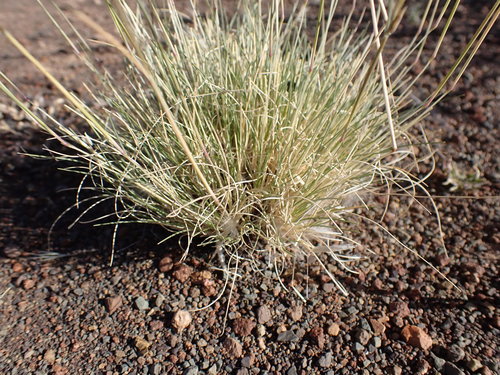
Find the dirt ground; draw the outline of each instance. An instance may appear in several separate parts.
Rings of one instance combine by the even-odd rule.
[[[176,241],[157,246],[164,233],[160,229],[130,225],[120,228],[115,262],[108,266],[112,229],[83,223],[66,229],[79,214],[71,210],[53,229],[52,253],[48,253],[47,232],[58,216],[75,202],[74,190],[81,178],[58,169],[62,165],[24,155],[44,153],[44,145],[51,144],[5,97],[0,97],[0,373],[5,374],[283,374],[499,374],[498,352],[500,328],[498,276],[500,212],[500,125],[500,31],[497,24],[454,93],[438,106],[423,126],[435,149],[436,170],[427,182],[441,212],[448,256],[441,250],[435,219],[420,206],[405,207],[406,202],[394,197],[384,224],[463,289],[457,291],[425,263],[417,259],[368,226],[359,226],[356,238],[376,253],[360,265],[360,275],[338,275],[351,293],[347,298],[337,294],[331,282],[315,267],[305,268],[302,277],[308,283],[308,299],[304,304],[264,273],[264,278],[247,267],[230,300],[227,325],[224,320],[228,295],[206,310],[190,312],[194,321],[183,331],[176,330],[175,312],[205,306],[222,280],[217,273],[201,273],[209,269],[208,259],[201,249],[184,264],[168,269],[168,260],[176,261],[182,253]],[[69,88],[84,96],[83,85],[89,77],[85,67],[75,56],[34,0],[4,0],[0,6],[0,25],[9,30]],[[78,121],[60,107],[54,88],[2,37],[0,41],[0,70],[15,82],[27,99],[35,101],[73,127]],[[444,45],[442,57],[423,79],[422,88],[436,83],[445,67],[468,40],[486,12],[489,1],[468,0],[459,7],[457,19]],[[62,9],[72,6],[92,15],[99,24],[112,27],[102,0],[57,0]],[[480,184],[467,184],[454,193],[445,185],[451,161],[464,171],[480,170]],[[117,64],[117,58],[110,49],[98,49],[102,64]],[[403,337],[409,326],[419,338],[409,342]],[[475,198],[450,198],[450,194]]]

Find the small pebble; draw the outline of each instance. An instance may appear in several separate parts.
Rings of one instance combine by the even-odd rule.
[[[243,352],[243,348],[240,342],[232,337],[228,337],[224,340],[223,344],[223,348],[225,349],[227,355],[232,358],[238,358],[242,356]]]
[[[256,324],[253,320],[246,318],[238,318],[233,321],[233,331],[238,335],[242,336],[246,336],[250,335],[251,331],[255,328]]]
[[[248,356],[244,357],[241,361],[241,365],[244,367],[248,368],[252,367],[255,361],[255,356],[253,353]]]
[[[262,337],[263,336],[266,334],[266,330],[265,326],[259,324],[258,326],[257,324],[257,332],[258,336]]]
[[[177,267],[177,269],[171,274],[174,278],[182,283],[185,283],[189,278],[193,272],[192,268],[186,265],[181,265]]]
[[[156,307],[160,308],[163,304],[165,300],[165,298],[162,294],[158,294],[155,299],[155,301],[154,303]]]
[[[483,366],[481,362],[477,359],[474,358],[467,361],[467,367],[470,371],[475,372],[482,368]]]
[[[364,346],[362,345],[358,342],[356,342],[354,346],[354,351],[359,354],[363,353],[365,350]]]
[[[259,324],[264,324],[271,320],[272,316],[272,315],[271,311],[267,305],[263,305],[259,307],[257,311],[257,320]]]
[[[122,299],[120,296],[117,296],[113,297],[109,297],[104,300],[105,306],[109,314],[113,314],[122,304]]]
[[[183,375],[197,375],[199,370],[197,366],[192,366],[188,368],[183,372]]]
[[[457,345],[451,345],[451,346],[445,349],[444,350],[444,358],[451,362],[456,363],[462,360],[465,356],[465,354],[464,350]]]
[[[330,367],[332,364],[332,352],[327,352],[326,354],[320,357],[318,362],[320,367],[326,368]]]
[[[302,317],[303,313],[303,309],[302,305],[299,304],[292,307],[290,313],[290,317],[291,317],[293,321],[299,321]]]
[[[315,327],[310,330],[308,335],[311,340],[321,349],[324,347],[326,340],[323,328],[319,327]]]
[[[278,335],[277,340],[280,342],[294,342],[299,341],[299,337],[292,331],[291,330],[287,330],[287,331],[282,332]]]
[[[334,337],[338,335],[340,331],[340,327],[337,323],[333,323],[328,327],[327,332],[330,336],[334,336]]]
[[[115,286],[116,285],[120,282],[121,278],[121,277],[122,276],[116,275],[111,278],[111,284]]]
[[[178,310],[174,315],[172,319],[172,326],[179,332],[183,330],[189,326],[190,325],[192,321],[192,317],[189,311],[183,310]]]
[[[415,347],[426,350],[430,348],[433,344],[432,339],[423,329],[417,326],[408,325],[403,328],[401,333],[407,343]]]
[[[393,313],[395,317],[404,318],[410,315],[410,311],[407,303],[402,301],[395,301],[397,302],[392,302],[389,306],[389,310]]]
[[[162,258],[159,263],[159,271],[162,272],[166,272],[170,271],[173,267],[173,260],[170,256],[166,256]]]
[[[461,370],[454,364],[450,362],[446,362],[443,367],[443,374],[446,375],[465,375],[465,373]]]
[[[261,337],[257,339],[258,345],[258,347],[262,350],[266,350],[266,343],[264,338],[262,337]]]
[[[149,307],[149,302],[141,296],[140,296],[135,299],[135,304],[137,308],[141,311],[147,310]]]
[[[439,371],[445,366],[443,365],[447,362],[445,360],[435,355],[431,352],[431,357],[433,360],[434,364],[434,368]]]
[[[16,273],[18,273],[22,271],[23,270],[23,266],[18,262],[16,262],[12,264],[12,271]]]
[[[151,345],[151,343],[150,343],[139,336],[136,336],[134,339],[134,344],[135,346],[141,354],[142,354],[146,353]]]
[[[385,332],[386,328],[385,326],[380,320],[376,319],[370,319],[370,324],[372,328],[374,335],[381,335]]]
[[[156,331],[162,329],[164,327],[164,323],[160,320],[152,320],[149,324],[150,327],[152,331]]]
[[[349,315],[353,316],[357,315],[359,311],[356,307],[352,306],[350,306],[346,311]]]
[[[49,349],[45,352],[44,356],[44,360],[49,363],[51,364],[55,362],[56,357],[55,355],[55,351],[51,349]]]
[[[332,283],[325,283],[327,284],[323,284],[323,291],[327,293],[332,293],[336,288],[334,284]]]
[[[358,342],[362,344],[364,346],[368,343],[372,336],[371,333],[363,329],[360,329],[355,332],[354,336]]]
[[[429,371],[431,369],[431,365],[424,359],[420,359],[416,364],[416,375],[426,375]]]
[[[150,373],[153,375],[160,375],[162,370],[162,365],[158,363],[157,364],[151,365],[150,369]]]
[[[26,290],[32,289],[35,285],[35,282],[31,279],[27,279],[22,282],[22,287]]]

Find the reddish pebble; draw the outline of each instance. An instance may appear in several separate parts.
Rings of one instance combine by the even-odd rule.
[[[214,280],[208,279],[206,279],[202,281],[202,291],[205,296],[209,297],[213,296],[217,294],[216,284]]]
[[[162,258],[159,263],[159,271],[162,272],[166,272],[170,271],[173,267],[173,260],[170,256],[166,256]]]
[[[404,318],[410,315],[410,311],[407,303],[406,303],[402,301],[398,301],[396,302],[391,302],[389,306],[389,310],[395,314],[393,315],[400,318]]]
[[[366,276],[364,272],[360,271],[358,271],[358,279],[362,282],[364,282],[366,280]]]
[[[257,317],[259,324],[264,324],[271,320],[272,318],[272,313],[270,309],[267,305],[263,305],[259,307],[257,311]]]
[[[241,343],[237,340],[233,338],[229,337],[228,337],[224,340],[223,345],[223,347],[227,355],[232,358],[238,358],[242,356],[243,354],[243,348]]]
[[[189,278],[193,272],[192,268],[186,265],[180,265],[172,274],[174,278],[182,283],[186,282]]]
[[[303,313],[303,309],[302,305],[299,304],[291,308],[290,315],[293,321],[299,321],[302,317]]]
[[[339,334],[340,330],[340,326],[336,323],[332,323],[328,328],[328,330],[327,331],[330,336],[337,336]]]
[[[65,375],[69,373],[69,369],[58,364],[55,364],[52,369],[54,375]]]
[[[206,280],[212,279],[212,273],[209,271],[205,270],[203,271],[195,272],[192,276],[193,282],[201,284]]]
[[[178,357],[180,362],[184,362],[185,358],[186,358],[187,354],[185,351],[181,351],[178,353]]]
[[[122,305],[122,300],[120,296],[115,296],[117,297],[109,297],[105,299],[105,305],[109,313],[112,314]]]
[[[58,301],[58,297],[55,295],[51,295],[53,296],[50,296],[48,300],[49,300],[49,302],[53,303],[57,303]]]
[[[386,329],[385,325],[379,320],[375,319],[370,319],[370,323],[374,334],[376,336],[382,335],[385,331]]]
[[[12,271],[17,273],[22,271],[23,270],[23,266],[19,263],[17,262],[12,264]]]
[[[324,347],[326,341],[324,332],[322,328],[320,327],[314,327],[314,328],[310,330],[308,335],[311,340],[321,349]]]
[[[382,281],[378,278],[374,280],[372,284],[373,289],[378,290],[383,290],[384,286]]]
[[[49,363],[51,364],[54,363],[56,358],[55,351],[51,349],[49,349],[45,352],[44,356],[44,360]]]
[[[426,350],[430,348],[433,344],[432,339],[423,329],[417,326],[408,325],[403,328],[401,333],[407,343],[415,347]]]
[[[150,326],[151,330],[155,331],[163,328],[164,327],[164,323],[162,321],[158,320],[154,320],[150,322]]]
[[[246,318],[238,318],[233,321],[233,330],[237,335],[244,336],[248,336],[255,327],[256,323],[250,319]]]
[[[22,282],[22,285],[25,290],[31,289],[35,286],[35,282],[34,281],[30,279],[27,279]]]
[[[450,262],[450,258],[445,254],[440,254],[436,256],[435,259],[436,262],[439,267],[443,267],[447,266]]]
[[[493,326],[499,329],[500,329],[500,315],[497,315],[493,318],[492,322]]]

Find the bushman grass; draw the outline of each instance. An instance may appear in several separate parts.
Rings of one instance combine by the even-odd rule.
[[[307,6],[298,7],[284,17],[284,1],[243,1],[234,16],[228,17],[217,2],[208,13],[200,16],[195,5],[189,17],[179,12],[171,0],[162,7],[141,1],[133,9],[123,0],[109,0],[108,5],[119,39],[103,29],[84,13],[72,13],[94,30],[101,42],[116,49],[126,59],[126,83],[92,65],[91,44],[79,36],[75,41],[64,35],[100,79],[100,86],[89,89],[97,102],[107,103],[101,111],[90,106],[70,92],[5,29],[2,33],[45,75],[76,113],[87,123],[91,132],[77,132],[43,113],[35,112],[14,96],[14,84],[1,72],[0,88],[32,117],[33,121],[68,148],[68,155],[55,154],[55,158],[75,162],[75,170],[92,179],[98,201],[116,201],[116,223],[135,222],[160,225],[175,233],[204,239],[204,244],[212,244],[228,276],[235,278],[240,263],[265,251],[277,273],[303,255],[317,259],[342,292],[346,291],[324,264],[324,253],[342,268],[350,271],[349,262],[356,258],[351,248],[355,241],[342,231],[342,223],[354,214],[355,205],[365,204],[361,197],[380,188],[412,195],[423,183],[413,177],[404,160],[412,160],[412,144],[406,130],[421,121],[459,78],[500,13],[500,1],[496,1],[483,23],[443,80],[426,98],[414,99],[414,85],[436,57],[460,1],[428,1],[422,10],[414,39],[389,56],[384,52],[392,34],[405,19],[405,1],[369,0],[363,22],[357,23],[353,12],[334,28],[335,0],[328,6],[321,2],[316,20],[307,17]],[[435,42],[431,56],[425,59],[429,39]],[[424,67],[417,75],[411,73],[412,66],[418,62]],[[309,29],[315,30],[311,38],[306,35]]]

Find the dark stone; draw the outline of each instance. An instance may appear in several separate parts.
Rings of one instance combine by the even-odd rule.
[[[295,342],[299,340],[299,338],[293,331],[289,330],[284,332],[283,332],[278,335],[277,340],[281,342]]]
[[[445,362],[445,363],[443,367],[443,374],[446,375],[465,375],[465,373],[457,367],[457,366],[450,362]]]

